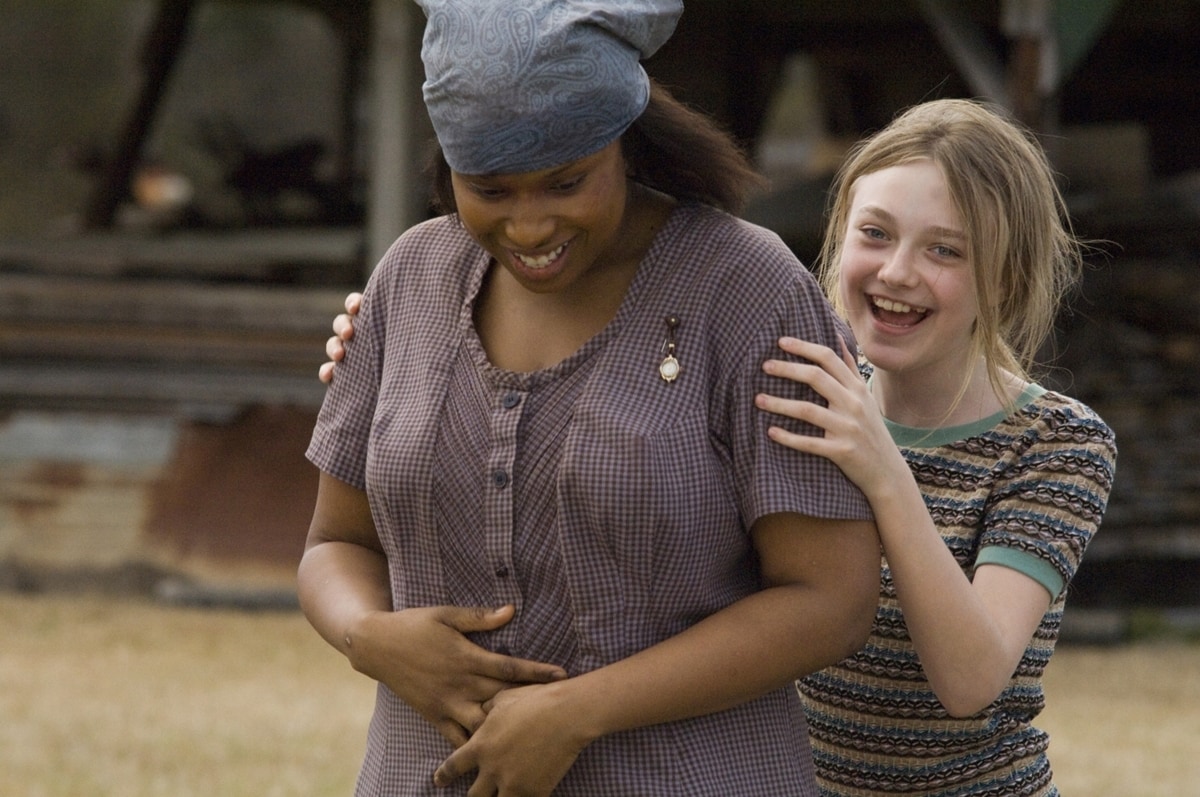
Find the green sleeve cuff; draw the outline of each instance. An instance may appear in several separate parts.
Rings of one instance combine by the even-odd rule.
[[[1031,578],[1043,586],[1050,593],[1052,600],[1058,597],[1065,586],[1065,580],[1056,568],[1044,560],[1024,551],[997,546],[989,546],[980,550],[975,563],[976,567],[985,564],[1000,565],[1017,571]]]

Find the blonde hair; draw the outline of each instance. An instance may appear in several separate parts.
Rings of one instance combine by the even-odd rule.
[[[886,128],[855,146],[836,176],[831,193],[825,238],[818,260],[824,289],[840,313],[846,314],[839,289],[840,260],[853,186],[860,176],[923,159],[931,159],[942,172],[952,200],[965,226],[968,253],[974,270],[978,315],[971,342],[973,351],[985,359],[989,380],[996,394],[1002,397],[1005,371],[1029,381],[1038,351],[1052,330],[1061,300],[1079,278],[1082,262],[1081,245],[1072,230],[1065,204],[1043,149],[1031,132],[1017,123],[1001,109],[974,101],[951,99],[926,102],[903,111]]]

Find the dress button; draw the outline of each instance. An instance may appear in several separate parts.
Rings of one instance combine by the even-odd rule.
[[[513,391],[505,395],[502,399],[502,406],[506,409],[511,409],[515,407],[519,404],[521,399],[519,395]]]
[[[507,473],[504,470],[498,469],[493,471],[492,477],[493,484],[498,488],[502,489],[507,486],[509,477]]]
[[[511,649],[506,645],[498,645],[495,651],[498,654],[505,656],[511,656]]]
[[[502,579],[508,577],[509,573],[509,569],[504,565],[498,565],[494,572],[495,576]]]

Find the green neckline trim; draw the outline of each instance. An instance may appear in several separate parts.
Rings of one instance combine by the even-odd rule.
[[[977,436],[993,428],[1011,414],[1011,410],[1003,410],[968,424],[936,428],[921,428],[902,425],[883,418],[896,446],[910,448],[933,448]],[[1022,392],[1016,403],[1016,409],[1020,409],[1048,392],[1037,383],[1030,383]]]

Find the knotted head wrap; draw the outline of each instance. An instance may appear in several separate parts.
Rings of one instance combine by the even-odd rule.
[[[639,61],[651,55],[669,38],[682,11],[682,0],[415,0],[428,17],[421,51],[427,77],[422,89],[430,118],[448,164],[459,173],[476,175],[535,171],[556,166],[590,155],[616,140],[645,109],[649,96],[649,81]]]

